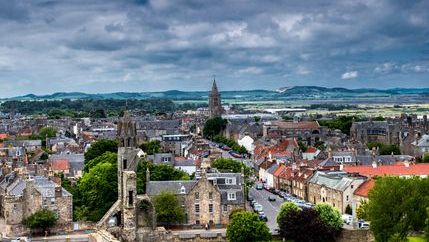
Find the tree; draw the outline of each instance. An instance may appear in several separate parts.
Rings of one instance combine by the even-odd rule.
[[[385,144],[381,142],[368,142],[367,146],[368,146],[369,149],[377,148],[378,146],[379,150],[379,154],[382,155],[390,155],[393,153],[394,155],[398,155],[400,154],[400,150],[398,146],[396,145],[391,145]]]
[[[371,229],[377,241],[385,242],[393,239],[400,240],[405,240],[410,231],[423,231],[427,217],[426,208],[429,207],[429,178],[422,179],[417,177],[405,179],[398,177],[378,177],[374,187],[369,194],[369,202],[367,208],[367,212],[368,218],[371,222],[370,230]]]
[[[302,209],[292,209],[279,219],[278,223],[279,227],[279,234],[287,240],[290,240],[304,242],[325,242],[335,241],[335,237],[337,233],[324,223],[319,215],[318,211],[311,208],[304,208]]]
[[[56,224],[57,219],[57,215],[53,212],[49,210],[45,209],[36,212],[23,220],[23,224],[28,228],[33,229],[40,229],[44,231]]]
[[[140,147],[146,154],[151,155],[155,154],[156,153],[160,153],[162,149],[160,141],[156,140],[152,141],[150,141],[144,142],[144,143],[140,145]]]
[[[107,162],[102,162],[93,167],[86,173],[83,176],[79,181],[77,185],[75,194],[73,194],[74,200],[76,199],[76,217],[80,220],[99,221],[117,199],[118,196],[117,191],[118,187],[117,180],[117,165]]]
[[[212,162],[211,167],[216,168],[219,170],[221,170],[230,171],[234,173],[240,173],[243,166],[244,165],[240,162],[230,158],[218,158]]]
[[[356,215],[358,219],[370,220],[368,219],[367,210],[368,202],[366,200],[362,200],[356,210]]]
[[[350,135],[350,131],[353,121],[361,121],[361,119],[355,116],[342,116],[338,117],[334,120],[318,120],[318,121],[321,126],[326,126],[331,129],[337,129],[341,130],[341,132],[345,134]]]
[[[46,137],[51,138],[56,136],[57,130],[55,128],[51,127],[44,127],[40,129],[39,134],[40,139],[44,140]]]
[[[108,152],[110,151],[103,153],[102,155],[95,158],[86,162],[85,163],[84,172],[88,172],[91,168],[95,167],[97,164],[101,163],[105,163],[116,164],[117,160],[117,154],[112,152]]]
[[[170,226],[171,225],[184,222],[185,217],[185,213],[181,206],[177,197],[171,192],[167,191],[162,191],[159,195],[155,196],[154,201],[154,205],[156,213],[157,219],[158,224]]]
[[[290,211],[296,211],[301,209],[294,203],[292,202],[286,202],[281,205],[280,210],[277,216],[277,223],[280,224],[281,222],[286,216]]]
[[[205,138],[213,139],[216,135],[218,135],[226,128],[227,120],[220,117],[215,117],[207,120],[203,129],[203,134]]]
[[[339,231],[342,227],[343,223],[342,219],[341,214],[338,210],[329,204],[325,203],[318,203],[315,207],[315,209],[318,213],[323,223],[327,225],[328,227],[332,228],[333,231]]]
[[[254,213],[245,211],[235,212],[232,216],[231,220],[227,227],[227,231],[226,234],[229,241],[240,242],[261,241],[271,241],[271,235],[268,227],[264,222],[259,220],[258,216]]]
[[[91,145],[91,146],[87,151],[84,156],[85,156],[85,163],[99,156],[100,156],[106,152],[112,152],[116,153],[118,148],[118,142],[114,140],[100,140],[95,143]]]

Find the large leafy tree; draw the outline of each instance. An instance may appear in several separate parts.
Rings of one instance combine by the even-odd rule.
[[[99,221],[103,215],[104,215],[117,199],[117,167],[115,163],[114,164],[107,162],[103,162],[96,165],[89,170],[89,172],[85,173],[78,183],[76,191],[74,195],[76,211],[76,217],[80,220]]]
[[[211,167],[216,168],[219,170],[223,170],[232,172],[237,173],[241,172],[241,170],[244,165],[240,162],[236,160],[229,158],[218,158],[211,163]]]
[[[333,230],[328,226],[324,223],[316,210],[309,208],[304,208],[302,209],[291,209],[283,216],[278,220],[279,230],[280,235],[287,240],[297,241],[304,242],[325,242],[335,241],[335,234]]]
[[[39,134],[40,139],[45,139],[47,137],[49,138],[54,137],[56,136],[57,130],[53,127],[44,127],[40,129]]]
[[[85,163],[84,172],[87,172],[98,164],[101,163],[107,163],[116,164],[117,160],[117,154],[109,151],[108,151],[103,154],[93,159],[86,162]]]
[[[85,163],[91,160],[100,156],[106,152],[112,152],[116,153],[118,148],[118,142],[115,140],[100,140],[91,145],[91,146],[87,151],[85,154]]]
[[[398,146],[397,145],[393,145],[385,144],[381,142],[369,142],[367,145],[369,149],[376,148],[378,147],[379,149],[379,154],[382,155],[390,155],[393,153],[394,155],[398,155],[400,154],[400,150]]]
[[[172,193],[168,191],[162,191],[159,195],[155,196],[153,201],[156,213],[157,219],[158,224],[163,225],[169,226],[175,224],[183,222],[185,218],[185,214],[183,209],[180,204],[178,198]]]
[[[235,212],[231,217],[231,220],[227,227],[227,237],[229,241],[240,242],[261,241],[271,241],[271,235],[268,228],[265,223],[259,220],[258,216],[254,213],[249,212],[245,211]]]
[[[50,210],[44,209],[36,212],[23,220],[23,224],[28,228],[33,229],[37,229],[46,230],[56,224],[57,218],[56,214]]]
[[[292,202],[286,202],[281,205],[280,210],[277,216],[277,223],[280,224],[282,220],[283,220],[290,211],[297,211],[301,209],[294,203]]]
[[[220,117],[215,117],[207,120],[203,129],[203,134],[205,138],[213,139],[216,135],[218,135],[226,128],[227,120]]]
[[[315,209],[318,213],[321,219],[326,225],[334,230],[339,231],[342,227],[343,223],[342,219],[341,214],[338,210],[329,204],[325,203],[318,203],[315,207]]]
[[[374,188],[369,192],[369,202],[367,208],[367,215],[371,223],[370,227],[377,241],[385,242],[393,239],[398,240],[405,240],[410,231],[422,231],[425,225],[425,221],[428,217],[426,211],[429,206],[429,178],[422,179],[414,177],[406,179],[397,177],[381,177],[376,180]]]
[[[152,141],[150,141],[144,142],[144,143],[140,145],[140,147],[146,154],[151,155],[152,155],[156,153],[160,153],[162,150],[162,149],[160,141],[156,140]]]

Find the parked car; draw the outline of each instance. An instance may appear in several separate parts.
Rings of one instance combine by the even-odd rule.
[[[268,197],[268,201],[276,201],[276,197],[271,195]]]
[[[263,206],[261,204],[257,203],[256,203],[253,208],[254,208],[255,213],[256,212],[260,212],[263,211]]]
[[[261,221],[263,221],[267,222],[268,220],[268,219],[264,212],[262,211],[258,213],[258,216]]]
[[[263,184],[261,183],[257,183],[256,186],[257,191],[258,190],[262,190],[263,188]]]
[[[360,228],[363,229],[369,229],[369,223],[368,222],[364,222],[360,224]]]
[[[252,201],[254,200],[253,196],[249,195],[247,197],[247,201],[251,202]]]
[[[255,207],[254,206],[257,202],[254,200],[250,202],[251,207]]]
[[[352,222],[352,216],[347,214],[343,214],[342,217],[343,223],[348,224],[346,225],[350,225]]]

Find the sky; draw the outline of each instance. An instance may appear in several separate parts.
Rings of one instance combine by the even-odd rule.
[[[340,0],[316,1],[290,0],[286,1],[264,0],[247,1],[239,0],[74,0],[0,0],[0,98],[32,93],[37,94],[78,91],[90,93],[163,91],[168,90],[209,90],[214,74],[220,90],[276,89],[282,87],[313,85],[331,87],[362,88],[429,87],[429,1]]]

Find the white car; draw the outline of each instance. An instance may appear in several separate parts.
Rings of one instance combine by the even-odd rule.
[[[254,206],[254,210],[255,212],[259,212],[263,211],[263,206],[260,204],[255,204]]]
[[[343,222],[348,225],[350,225],[352,222],[352,216],[347,214],[343,214],[342,217]]]

